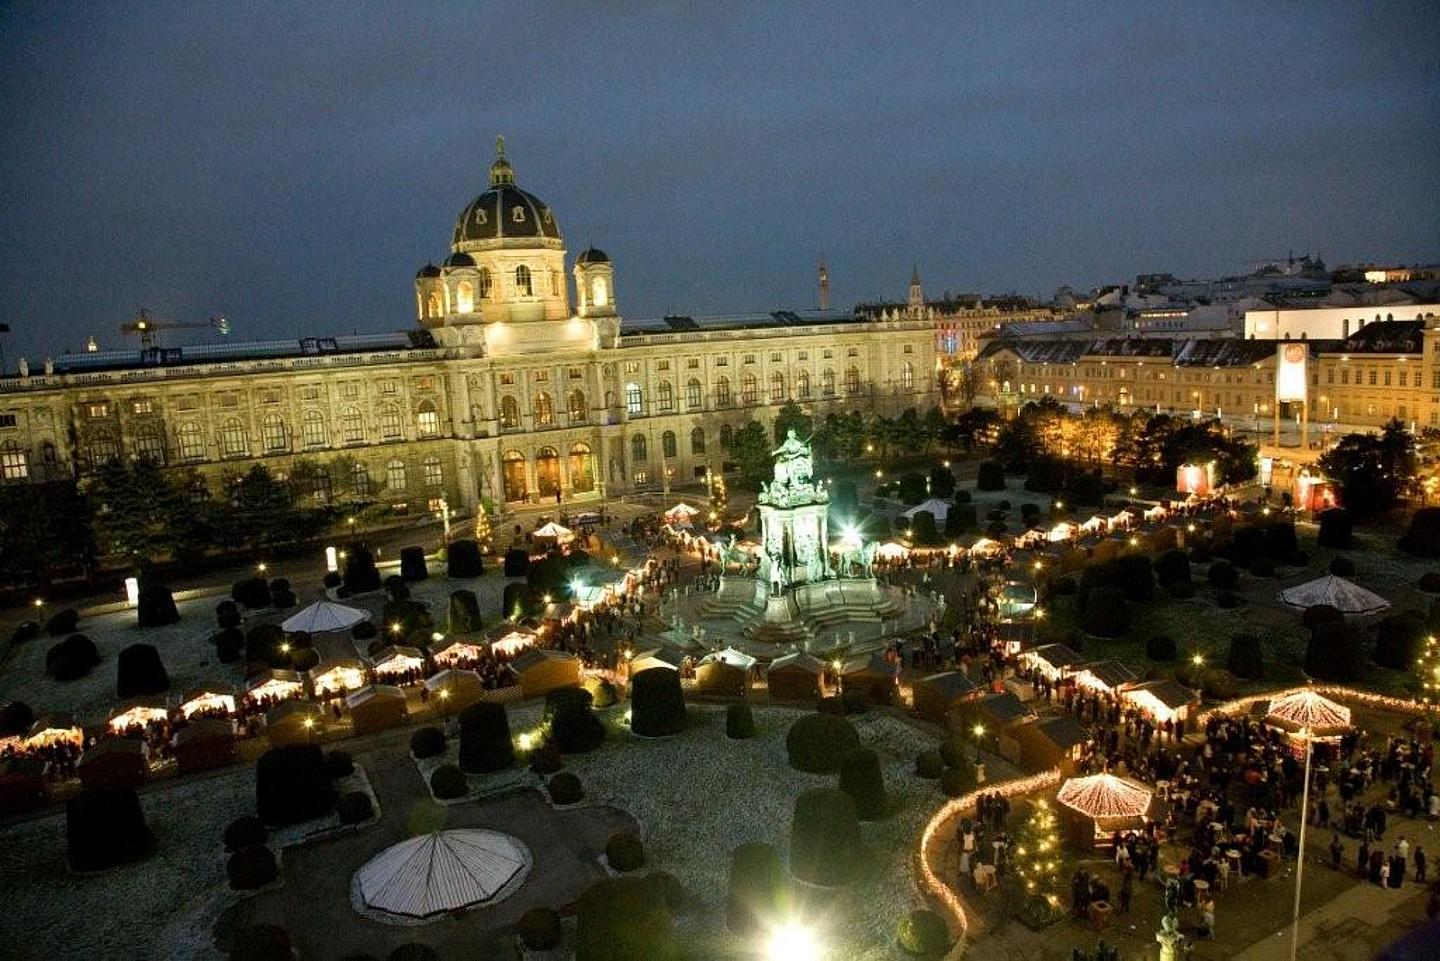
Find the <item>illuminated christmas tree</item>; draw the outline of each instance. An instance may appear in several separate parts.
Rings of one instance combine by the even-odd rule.
[[[1014,875],[1020,882],[1027,896],[1043,898],[1053,906],[1063,903],[1063,896],[1068,884],[1060,827],[1054,806],[1042,798],[1033,801],[1029,818],[1013,832],[1009,861]]]
[[[477,507],[474,536],[477,543],[485,553],[489,553],[491,544],[492,528],[489,514],[482,500]]]
[[[1418,700],[1427,706],[1440,703],[1440,644],[1435,635],[1426,635],[1417,661],[1418,683]]]

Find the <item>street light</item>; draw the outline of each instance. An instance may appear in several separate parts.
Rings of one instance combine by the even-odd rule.
[[[975,740],[976,751],[975,756],[975,762],[978,767],[980,761],[980,743],[985,731],[984,725],[980,723],[976,723],[972,729]]]
[[[794,921],[787,921],[771,930],[767,939],[764,957],[765,961],[820,961],[821,955],[820,945],[814,933],[807,928]]]

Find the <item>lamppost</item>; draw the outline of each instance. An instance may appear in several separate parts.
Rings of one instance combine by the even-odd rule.
[[[1304,740],[1305,747],[1304,785],[1303,785],[1297,862],[1295,891],[1292,915],[1292,933],[1290,949],[1290,961],[1296,961],[1298,946],[1302,880],[1305,855],[1305,837],[1308,818],[1308,798],[1311,774],[1312,742],[1309,726],[1301,728],[1297,735]]]
[[[985,732],[984,724],[976,723],[972,730],[975,741],[975,764],[978,766],[981,760],[980,750],[981,740]]]

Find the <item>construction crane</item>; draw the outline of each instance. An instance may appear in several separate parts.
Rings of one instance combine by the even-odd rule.
[[[165,330],[213,328],[223,336],[230,332],[230,325],[225,317],[212,317],[202,322],[185,322],[156,320],[148,316],[143,307],[134,321],[120,325],[121,334],[139,334],[142,344],[147,347],[153,346],[159,331]]]

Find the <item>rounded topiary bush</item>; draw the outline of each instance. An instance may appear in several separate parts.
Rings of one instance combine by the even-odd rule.
[[[551,777],[547,783],[546,788],[552,803],[559,805],[567,805],[577,803],[585,797],[583,787],[577,776],[569,772],[561,771]]]
[[[1318,624],[1312,629],[1305,660],[1305,672],[1313,677],[1322,680],[1343,682],[1357,680],[1363,673],[1364,664],[1361,644],[1348,625],[1343,621],[1328,621]]]
[[[468,773],[487,773],[508,768],[514,764],[514,747],[508,722],[508,715],[502,704],[480,701],[465,708],[459,715],[460,731],[459,766]]]
[[[327,571],[322,578],[322,584],[325,589],[335,589],[341,587],[343,580],[338,571]]]
[[[530,567],[530,561],[528,552],[521,548],[510,548],[504,556],[503,565],[503,573],[506,578],[523,577],[527,575]]]
[[[1091,636],[1111,638],[1118,637],[1124,634],[1128,627],[1128,615],[1126,607],[1126,595],[1119,589],[1107,586],[1100,586],[1092,590],[1086,600],[1082,622],[1082,629]]]
[[[1190,560],[1182,550],[1172,549],[1163,552],[1156,559],[1154,565],[1155,576],[1160,586],[1168,588],[1177,583],[1191,581]]]
[[[1177,600],[1187,600],[1195,597],[1196,591],[1193,582],[1186,580],[1174,582],[1167,587],[1167,592],[1170,598]]]
[[[524,946],[531,951],[547,951],[559,948],[563,941],[563,928],[561,916],[554,909],[546,907],[537,907],[527,910],[521,917],[517,925],[517,932]]]
[[[241,624],[242,618],[237,604],[232,600],[225,600],[216,605],[215,612],[218,626],[223,629],[237,627]]]
[[[561,751],[555,744],[547,742],[532,750],[529,755],[529,765],[532,772],[542,776],[548,776],[561,770],[563,766],[563,759]]]
[[[247,608],[264,608],[270,604],[270,588],[268,582],[262,577],[253,577],[236,583],[232,586],[231,595],[232,601]]]
[[[84,676],[100,662],[100,655],[94,643],[87,636],[80,634],[72,634],[64,640],[52,646],[46,653],[45,664],[47,673],[58,681],[72,681]]]
[[[1207,573],[1207,579],[1211,586],[1220,589],[1232,589],[1237,586],[1239,579],[1239,573],[1236,567],[1231,562],[1224,560],[1216,560],[1210,566]]]
[[[1220,590],[1216,596],[1216,606],[1223,609],[1232,609],[1240,607],[1243,602],[1241,595],[1232,590]]]
[[[45,627],[46,633],[53,637],[60,637],[76,632],[80,619],[78,611],[73,608],[63,608],[48,618]]]
[[[352,791],[341,796],[336,805],[336,811],[342,824],[350,825],[363,823],[371,819],[374,813],[373,804],[369,795],[359,791]]]
[[[71,867],[79,871],[91,871],[104,869],[144,858],[155,848],[155,838],[147,824],[135,790],[127,788],[93,786],[85,788],[66,801],[66,827],[67,857]]]
[[[941,743],[936,751],[947,768],[962,766],[973,755],[973,748],[969,748],[959,737],[951,737]]]
[[[790,838],[790,869],[793,876],[802,881],[824,887],[833,887],[847,884],[858,876],[862,861],[861,833],[854,803],[849,795],[837,789],[817,788],[802,793],[795,802]]]
[[[678,961],[682,955],[675,940],[670,905],[665,895],[666,883],[660,875],[653,874],[644,877],[608,879],[593,885],[582,894],[577,907],[575,959],[581,961]]]
[[[248,926],[239,931],[235,936],[230,955],[230,961],[292,961],[295,955],[291,939],[285,929],[272,924],[258,924]]]
[[[158,651],[152,644],[134,644],[120,650],[117,660],[117,696],[122,699],[164,693],[169,689],[169,678]]]
[[[327,774],[333,779],[348,777],[354,773],[355,766],[353,757],[349,752],[337,749],[329,751],[325,756]]]
[[[1150,660],[1165,663],[1175,660],[1177,654],[1177,644],[1172,638],[1162,635],[1157,635],[1149,639],[1146,643],[1146,655]]]
[[[1318,604],[1307,608],[1302,615],[1302,623],[1305,628],[1313,630],[1317,626],[1323,623],[1344,621],[1344,614],[1332,605],[1326,604]]]
[[[1257,635],[1249,633],[1242,633],[1232,636],[1227,661],[1227,669],[1235,676],[1248,679],[1262,679],[1264,675],[1264,658],[1261,640]]]
[[[288,825],[320,817],[330,812],[335,802],[335,788],[329,775],[321,747],[313,744],[297,744],[274,747],[261,756],[256,767],[256,795],[258,816],[268,825]]]
[[[1418,510],[1412,515],[1409,528],[1399,540],[1399,547],[1404,552],[1423,557],[1440,557],[1440,508],[1426,507]]]
[[[227,664],[234,663],[239,660],[244,650],[245,640],[244,634],[236,626],[221,630],[211,637],[215,647],[217,659],[222,663]]]
[[[290,651],[289,659],[290,669],[302,674],[311,670],[318,666],[320,661],[319,651],[309,648]]]
[[[735,935],[749,936],[777,921],[783,912],[787,890],[787,880],[780,856],[772,844],[752,842],[738,846],[732,853],[728,878],[726,913],[727,928]]]
[[[269,884],[278,877],[278,865],[272,850],[262,845],[244,847],[229,856],[226,865],[227,876],[231,888],[237,890],[254,890]]]
[[[912,911],[901,921],[898,929],[897,940],[902,950],[911,955],[923,958],[940,958],[950,949],[952,941],[949,929],[944,920],[933,911],[920,909]]]
[[[967,759],[960,764],[947,769],[941,777],[941,789],[946,796],[953,798],[961,797],[976,789],[977,783],[977,774],[975,766]]]
[[[687,716],[679,672],[668,668],[657,667],[642,671],[631,678],[632,732],[643,736],[656,737],[675,735],[684,729]]]
[[[1340,577],[1353,577],[1356,572],[1356,566],[1350,558],[1342,556],[1333,557],[1328,566],[1329,574]],[[1437,577],[1435,592],[1440,592],[1440,577]]]
[[[1321,512],[1318,516],[1319,528],[1317,540],[1318,546],[1339,549],[1349,549],[1353,542],[1353,521],[1349,512],[1342,508],[1332,508]]]
[[[1406,669],[1413,666],[1424,639],[1426,631],[1425,620],[1414,612],[1402,612],[1385,617],[1376,626],[1376,643],[1372,658],[1378,665],[1398,670]]]
[[[810,773],[831,773],[837,770],[844,755],[862,746],[858,732],[848,719],[827,713],[816,713],[800,717],[792,724],[786,736],[786,746],[789,763],[792,768]]]
[[[587,689],[583,687],[560,687],[545,693],[543,717],[549,721],[563,711],[570,709],[589,710],[593,705],[593,694]]]
[[[644,867],[646,861],[643,843],[636,833],[629,831],[615,833],[610,837],[606,845],[605,852],[607,863],[614,870],[621,873],[636,871]]]
[[[888,799],[878,756],[874,750],[862,747],[847,754],[841,759],[839,770],[839,789],[850,796],[855,806],[857,816],[864,821],[876,820],[883,816],[888,806]]]
[[[756,731],[753,713],[748,704],[732,704],[727,707],[726,720],[726,735],[732,739],[747,739],[755,736]]]
[[[238,818],[230,823],[224,831],[223,838],[225,850],[231,852],[247,847],[265,844],[268,838],[268,832],[264,824],[258,817],[247,815]]]
[[[597,709],[603,709],[614,705],[619,699],[619,695],[615,685],[610,681],[602,677],[585,678],[583,689],[591,695],[591,706]]]
[[[418,729],[412,733],[410,740],[410,751],[415,758],[420,759],[438,756],[444,753],[447,745],[446,737],[438,727],[426,726]]]
[[[25,735],[33,725],[35,718],[33,710],[25,701],[11,701],[0,706],[0,737]]]
[[[562,754],[584,754],[598,749],[606,740],[606,729],[600,719],[587,707],[567,706],[554,714],[551,720],[551,735],[554,747]]]
[[[448,545],[446,555],[448,576],[452,578],[472,578],[483,575],[483,554],[476,541],[469,539],[460,539],[452,542]]]
[[[378,627],[372,622],[367,620],[357,623],[351,630],[352,639],[361,640],[370,640],[376,638],[378,634]]]
[[[442,764],[433,770],[430,777],[430,785],[432,793],[436,798],[444,800],[465,797],[469,792],[469,784],[464,772],[454,764]]]
[[[978,468],[976,488],[981,491],[1005,490],[1005,478],[1003,466],[997,461],[982,461]]]
[[[1114,561],[1116,579],[1127,600],[1134,602],[1144,602],[1153,596],[1155,581],[1151,563],[1146,555],[1138,553],[1126,553]]]
[[[428,570],[425,553],[422,547],[416,546],[407,546],[402,548],[400,556],[400,576],[407,581],[416,581],[428,579]]]
[[[939,779],[943,774],[946,767],[939,750],[927,750],[917,754],[915,760],[915,774],[923,779],[932,780]]]

